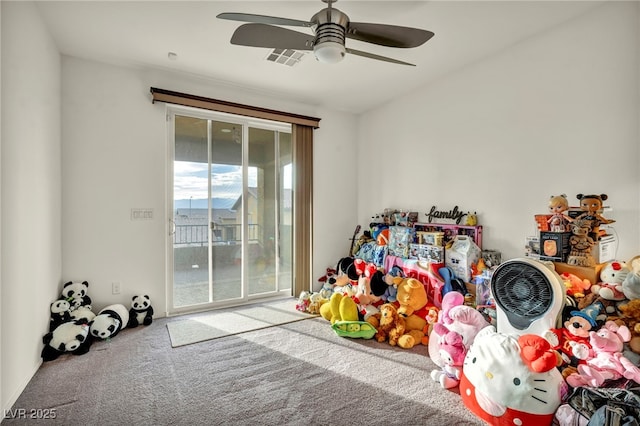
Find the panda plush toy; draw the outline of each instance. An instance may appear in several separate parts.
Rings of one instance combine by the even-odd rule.
[[[146,326],[151,324],[152,322],[154,312],[148,295],[137,295],[132,297],[131,307],[129,311],[129,321],[127,326],[132,328],[142,324]]]
[[[89,284],[87,281],[79,282],[74,282],[70,281],[65,283],[62,290],[61,299],[67,300],[71,306],[71,312],[81,306],[90,306],[92,302],[91,299],[88,295],[88,288]]]
[[[89,323],[95,318],[96,314],[92,310],[90,306],[81,306],[70,312],[71,320],[79,320],[84,322]]]
[[[51,332],[60,325],[67,322],[71,321],[72,317],[70,313],[70,304],[65,300],[55,300],[50,306],[50,312],[49,332]]]
[[[43,336],[43,341],[44,345],[41,355],[43,361],[51,361],[56,359],[61,355],[65,353],[71,353],[77,355],[88,353],[93,340],[89,334],[89,325],[81,321],[70,321],[59,325],[52,331]]]
[[[94,337],[103,340],[114,337],[123,329],[126,328],[129,321],[129,313],[125,306],[121,304],[112,304],[101,310],[90,323],[90,334]]]

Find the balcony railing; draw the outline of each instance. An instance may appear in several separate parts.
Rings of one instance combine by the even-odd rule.
[[[208,242],[209,225],[175,225],[174,246],[206,246]],[[212,243],[215,245],[232,245],[241,242],[241,224],[230,224],[228,225],[216,225],[213,231],[213,239]],[[248,242],[260,241],[262,232],[259,224],[250,224],[248,227]]]

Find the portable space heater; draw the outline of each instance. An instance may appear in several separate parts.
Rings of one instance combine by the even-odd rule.
[[[496,328],[499,333],[522,335],[527,334],[541,335],[550,329],[561,327],[561,317],[565,302],[566,294],[564,283],[558,274],[550,267],[539,261],[526,258],[519,258],[506,261],[498,266],[491,277],[491,292],[496,304]]]

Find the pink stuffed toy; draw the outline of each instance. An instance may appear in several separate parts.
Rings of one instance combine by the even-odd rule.
[[[466,349],[463,343],[462,335],[449,330],[444,324],[436,323],[433,330],[439,334],[439,353],[442,365],[440,370],[432,370],[431,377],[434,381],[440,383],[443,388],[448,389],[454,388],[459,384],[462,371],[462,367],[466,353]]]
[[[569,385],[573,387],[585,386],[600,387],[605,381],[625,378],[640,383],[640,369],[636,366],[622,354],[624,343],[629,341],[632,336],[627,326],[618,326],[614,321],[607,321],[603,327],[596,332],[590,331],[590,344],[594,355],[586,360],[586,364],[578,365],[577,372],[568,376],[566,380]]]
[[[442,306],[438,318],[438,322],[445,324],[451,324],[454,320],[449,316],[449,312],[453,307],[463,305],[464,303],[464,297],[461,293],[457,292],[447,292],[443,297],[442,302]]]
[[[479,311],[472,307],[463,304],[465,298],[459,293],[454,291],[445,294],[442,301],[442,308],[439,313],[438,323],[446,325],[448,330],[458,333],[462,338],[464,346],[467,350],[473,344],[475,337],[480,330],[490,325]],[[440,356],[440,352],[438,344],[440,336],[436,329],[434,323],[434,328],[430,335],[429,344],[429,355],[432,361],[441,368],[443,365],[443,361]]]

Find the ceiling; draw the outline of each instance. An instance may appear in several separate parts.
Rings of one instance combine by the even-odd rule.
[[[338,64],[325,64],[316,61],[312,53],[307,53],[299,63],[292,67],[267,61],[269,49],[235,46],[229,43],[232,33],[242,23],[215,18],[220,12],[240,12],[306,20],[327,5],[319,0],[291,1],[41,1],[36,3],[62,54],[118,65],[176,71],[210,79],[224,85],[244,88],[261,94],[339,110],[360,113],[385,103],[458,69],[543,32],[602,3],[598,1],[397,1],[358,1],[340,0],[333,6],[348,15],[352,21],[379,23],[415,27],[433,31],[436,35],[422,46],[411,49],[388,48],[348,39],[347,47],[412,63],[415,67],[394,64],[351,55]],[[310,29],[287,27],[294,30],[310,33]],[[178,55],[173,60],[169,58],[169,51]]]

